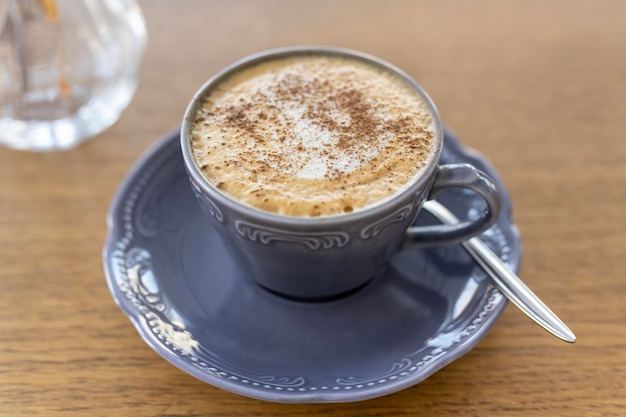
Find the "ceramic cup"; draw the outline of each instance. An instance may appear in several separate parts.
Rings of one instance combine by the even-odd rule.
[[[417,83],[399,69],[379,59],[350,50],[320,47],[296,47],[268,51],[251,56],[233,64],[216,75],[204,84],[194,96],[185,113],[181,129],[181,144],[185,165],[193,190],[202,209],[220,236],[243,275],[271,291],[287,297],[306,300],[323,300],[347,294],[363,286],[384,271],[392,257],[402,245],[411,244],[427,245],[458,242],[476,235],[490,227],[497,219],[500,209],[500,196],[493,181],[485,174],[469,164],[439,165],[443,141],[443,130],[438,113],[432,101]],[[406,80],[425,99],[437,124],[436,149],[434,157],[418,177],[402,191],[382,203],[346,214],[316,218],[284,216],[260,210],[243,204],[221,192],[204,177],[193,157],[190,139],[194,116],[208,94],[223,80],[242,70],[271,59],[303,55],[334,55],[362,61],[387,70]],[[424,201],[435,197],[440,190],[450,187],[458,187],[472,190],[485,200],[486,208],[480,216],[454,225],[442,225],[423,227],[410,227],[416,218]]]

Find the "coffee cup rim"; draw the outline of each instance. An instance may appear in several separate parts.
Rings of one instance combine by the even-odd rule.
[[[438,110],[433,101],[423,88],[404,71],[392,64],[372,55],[347,48],[324,46],[308,45],[306,46],[293,46],[270,49],[253,54],[236,61],[209,78],[196,92],[185,110],[180,132],[181,149],[187,173],[203,194],[229,209],[244,213],[250,218],[255,218],[261,221],[297,227],[323,226],[332,226],[360,220],[388,212],[390,207],[395,207],[399,201],[405,201],[408,195],[413,195],[423,188],[433,175],[439,163],[443,146],[443,129]],[[204,176],[194,158],[189,139],[195,116],[199,107],[203,105],[204,99],[213,88],[235,73],[266,61],[305,55],[316,55],[337,56],[355,59],[376,66],[401,78],[418,92],[431,112],[435,122],[437,145],[423,168],[415,174],[414,180],[390,197],[350,213],[344,213],[315,217],[304,217],[285,215],[270,212],[244,204],[219,190]]]

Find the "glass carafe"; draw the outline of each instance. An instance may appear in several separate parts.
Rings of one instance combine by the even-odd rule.
[[[68,148],[101,132],[115,123],[132,98],[137,86],[139,68],[146,40],[146,31],[144,19],[135,0],[0,0],[0,143],[16,148],[43,151]]]

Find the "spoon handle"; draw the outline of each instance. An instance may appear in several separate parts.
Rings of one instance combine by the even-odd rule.
[[[572,343],[576,342],[576,336],[532,291],[516,274],[512,272],[502,260],[479,238],[475,237],[461,243],[468,252],[492,279],[495,285],[511,302],[536,323],[555,336],[567,342]],[[429,200],[422,207],[444,224],[454,224],[460,220],[442,204],[434,200]]]

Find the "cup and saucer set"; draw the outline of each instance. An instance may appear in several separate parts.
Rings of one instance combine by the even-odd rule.
[[[354,219],[354,235],[350,225],[329,227],[338,232],[324,232],[296,222],[288,231],[266,215],[246,212],[251,208],[233,206],[200,180],[190,163],[184,137],[190,129],[184,121],[182,129],[171,133],[140,159],[119,188],[108,213],[108,236],[103,253],[105,274],[112,297],[133,324],[141,337],[155,352],[181,370],[209,384],[245,396],[273,402],[298,403],[359,401],[386,395],[413,386],[471,350],[488,332],[506,308],[507,300],[459,243],[429,246],[405,244],[390,251],[371,241],[392,238],[393,228],[434,230],[441,225],[425,210],[419,210],[427,192],[413,194],[415,201],[397,201],[398,207],[389,206],[389,213],[354,212],[344,217]],[[487,174],[497,190],[501,207],[497,220],[479,236],[512,271],[520,269],[521,241],[511,216],[511,201],[497,173],[485,157],[465,147],[453,133],[442,128],[442,143],[434,168],[454,164],[468,164]],[[490,199],[462,188],[443,187],[436,198],[467,224],[483,216]],[[233,65],[204,85],[186,112],[191,113],[204,93],[223,76],[273,56],[298,53],[291,49],[259,55]],[[328,281],[325,258],[331,267],[339,256],[350,261],[348,277],[331,277],[346,284],[329,292],[315,283]],[[370,261],[385,252],[385,267],[373,277],[366,276]],[[354,247],[372,254],[365,259],[354,253]],[[303,278],[289,278],[294,284],[285,282],[285,270]],[[426,189],[439,181],[428,179],[422,187]],[[371,215],[383,216],[372,223]]]

